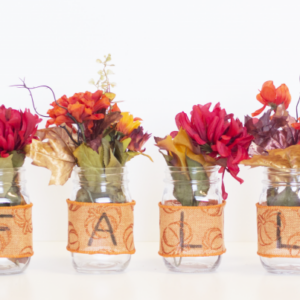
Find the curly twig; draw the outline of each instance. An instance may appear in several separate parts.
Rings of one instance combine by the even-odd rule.
[[[300,101],[300,97],[299,97],[296,107],[296,122],[298,122],[298,108]]]
[[[38,113],[36,109],[31,91],[32,89],[43,88],[47,88],[51,91],[55,102],[57,106],[66,110],[67,112],[68,108],[61,105],[60,105],[56,99],[55,94],[52,88],[46,85],[43,85],[35,87],[28,87],[25,83],[25,78],[24,80],[20,79],[22,81],[23,85],[13,85],[10,87],[24,88],[28,90],[30,94],[32,101],[33,107],[36,113],[40,116],[44,117],[49,118],[50,116],[43,115]],[[80,131],[82,130],[82,127],[80,123],[68,112],[66,115],[67,116],[76,124],[78,128],[77,133],[78,142],[75,144],[79,145],[80,143],[79,138],[80,140]],[[85,142],[85,139],[84,132],[81,132],[82,137],[83,135],[83,139]]]
[[[49,116],[43,115],[39,113],[38,112],[35,106],[33,98],[31,91],[31,88],[28,88],[25,83],[25,78],[24,80],[20,79],[22,81],[23,85],[13,85],[9,87],[25,88],[28,90],[31,98],[33,107],[36,113],[37,114],[42,117],[49,118]]]

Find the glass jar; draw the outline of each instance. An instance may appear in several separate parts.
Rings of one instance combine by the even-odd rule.
[[[25,168],[0,168],[0,207],[7,207],[23,205],[30,204],[28,193],[26,188],[25,173]],[[23,272],[26,269],[30,262],[31,257],[14,258],[0,257],[0,274],[15,274]]]
[[[92,168],[83,168],[75,167],[73,174],[73,187],[71,201],[91,203],[126,203],[132,201],[129,191],[128,186],[127,172],[125,168]],[[119,272],[126,269],[131,259],[131,254],[125,254],[111,255],[103,254],[93,254],[75,253],[71,253],[73,265],[77,272],[86,273]]]
[[[270,206],[274,206],[295,207],[300,206],[300,169],[283,169],[279,170],[271,168],[265,168],[264,172],[263,189],[260,197],[259,204]],[[289,274],[296,273],[300,274],[300,258],[280,257],[266,257],[260,256],[261,263],[268,272],[280,274],[285,273]]]
[[[222,195],[218,171],[220,167],[216,166],[211,167],[188,167],[184,168],[172,167],[168,167],[166,173],[165,186],[162,199],[162,204],[165,205],[200,206],[208,206],[217,205],[222,203]],[[221,259],[221,255],[216,256],[181,257],[163,257],[163,260],[166,266],[170,271],[191,273],[196,272],[202,272],[213,271],[220,265]]]

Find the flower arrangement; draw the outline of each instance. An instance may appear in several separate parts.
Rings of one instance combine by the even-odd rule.
[[[262,88],[256,98],[260,102],[264,105],[263,107],[252,114],[252,117],[248,116],[245,117],[245,126],[254,139],[249,149],[249,154],[251,158],[240,163],[248,166],[255,167],[262,166],[275,169],[271,176],[276,181],[287,182],[295,180],[299,180],[289,173],[291,169],[297,170],[300,166],[300,128],[297,110],[295,119],[287,110],[291,101],[291,96],[288,88],[284,83],[276,89],[272,81],[268,81],[263,84]],[[282,188],[269,187],[267,191],[267,206],[300,206],[300,199],[297,192],[291,186],[287,185],[286,187]],[[269,108],[261,117],[258,117],[268,105]],[[300,98],[296,106],[298,107]],[[282,172],[287,172],[284,176]],[[276,172],[280,172],[275,176]]]
[[[85,170],[86,181],[90,181],[100,177],[104,169],[107,174],[112,168],[121,169],[129,160],[138,155],[148,156],[144,153],[144,145],[151,135],[144,132],[140,118],[135,118],[128,112],[121,112],[115,99],[116,95],[109,90],[116,84],[111,84],[108,77],[112,72],[105,68],[113,66],[109,63],[112,55],[107,55],[103,61],[97,59],[97,62],[103,65],[103,70],[99,71],[100,77],[97,82],[91,81],[98,89],[94,92],[76,93],[70,97],[64,95],[57,100],[52,89],[47,86],[39,86],[48,88],[52,93],[55,101],[51,104],[52,108],[48,110],[47,115],[40,115],[48,118],[46,128],[36,132],[37,139],[25,148],[26,153],[33,161],[34,165],[45,167],[51,171],[51,177],[50,184],[63,185],[70,177],[75,165]],[[112,189],[110,195],[114,202],[122,202],[123,196],[119,189],[115,194]],[[82,198],[79,192],[77,201],[93,202],[93,198],[90,193]],[[31,92],[33,88],[29,88],[23,80],[23,84],[18,86],[29,90],[34,106],[34,101]]]
[[[26,203],[21,194],[19,187],[14,183],[18,180],[17,169],[23,166],[25,159],[25,150],[27,146],[31,144],[35,137],[38,125],[42,121],[37,115],[33,115],[28,108],[24,111],[7,108],[3,105],[0,108],[0,168],[3,169],[0,176],[0,180],[6,183],[2,185],[0,206],[22,205]],[[8,171],[14,167],[16,171]]]
[[[199,104],[193,106],[190,119],[185,112],[178,113],[175,119],[178,131],[174,131],[164,138],[155,137],[156,145],[162,150],[166,150],[168,154],[163,154],[166,161],[169,166],[181,168],[187,167],[191,168],[195,167],[200,168],[212,166],[220,166],[220,172],[223,178],[226,171],[242,184],[243,180],[237,176],[239,172],[238,163],[249,158],[248,149],[253,139],[252,135],[248,133],[247,129],[239,120],[234,118],[233,114],[227,114],[226,110],[221,108],[219,103],[211,110],[211,103],[203,105]],[[174,195],[181,204],[185,206],[197,206],[198,204],[194,197],[187,200],[185,195],[198,193],[191,190],[192,186],[186,185],[186,190],[179,195],[174,188]],[[198,187],[202,192],[208,191],[207,181]],[[228,195],[225,190],[223,179],[222,180],[222,196],[225,201]],[[192,175],[187,172],[185,180],[189,181]],[[198,180],[202,178],[192,178]]]

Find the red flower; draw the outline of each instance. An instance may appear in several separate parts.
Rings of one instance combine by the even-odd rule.
[[[10,152],[14,150],[23,150],[24,147],[32,142],[32,140],[37,130],[37,124],[43,120],[36,115],[32,115],[29,110],[25,109],[25,112],[20,111],[9,108],[6,109],[3,104],[0,108],[0,157],[8,157]]]
[[[220,173],[223,173],[223,178],[226,169],[232,176],[242,184],[243,180],[237,176],[239,169],[238,165],[240,161],[249,158],[248,153],[248,149],[253,138],[253,136],[247,133],[247,130],[239,120],[233,118],[233,114],[227,114],[225,109],[221,109],[219,102],[210,113],[211,102],[205,105],[195,105],[191,113],[191,121],[184,112],[180,113],[176,116],[176,122],[178,129],[183,128],[196,144],[199,144],[202,152],[216,158],[217,162],[221,165]],[[227,198],[223,181],[222,182],[223,200]]]
[[[277,106],[284,103],[285,109],[288,109],[289,105],[291,101],[291,95],[290,95],[288,87],[284,84],[283,84],[276,89],[273,83],[273,81],[268,81],[264,83],[260,92],[256,97],[256,98],[259,102],[263,104],[262,108],[252,113],[252,117],[254,117],[260,114],[266,107],[267,106],[269,106],[275,110],[276,110]]]
[[[51,119],[47,121],[46,128],[53,124],[58,126],[64,123],[70,127],[76,122],[69,116],[71,116],[79,123],[85,123],[86,126],[90,131],[93,126],[93,120],[99,120],[104,118],[104,114],[98,112],[105,110],[110,106],[110,102],[109,98],[105,96],[102,91],[99,90],[94,93],[87,92],[83,93],[75,93],[72,97],[68,98],[64,95],[59,99],[57,101],[60,106],[59,107],[55,101],[51,104],[54,108],[47,111]]]
[[[131,141],[129,145],[128,144],[128,148],[130,151],[143,152],[147,149],[142,149],[143,146],[148,140],[151,136],[151,134],[145,133],[144,135],[143,128],[144,127],[139,126],[138,128],[133,130],[130,135]]]

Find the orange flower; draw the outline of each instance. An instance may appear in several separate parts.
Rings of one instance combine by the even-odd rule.
[[[269,106],[275,110],[276,110],[277,106],[284,103],[285,109],[287,109],[291,101],[291,95],[290,95],[288,87],[284,84],[283,84],[276,89],[273,83],[273,81],[268,81],[264,83],[260,92],[256,97],[256,98],[259,102],[263,104],[262,108],[252,113],[252,117],[254,117],[260,114],[266,107],[267,106]]]
[[[121,112],[120,108],[118,106],[116,102],[112,107],[111,112],[115,112],[118,111],[116,112]]]
[[[117,124],[117,131],[121,132],[122,133],[126,136],[130,135],[133,130],[138,128],[140,126],[142,119],[138,118],[133,118],[133,116],[127,112],[123,112],[122,114],[121,112],[122,117],[120,121]]]
[[[76,123],[74,119],[79,123],[85,123],[86,126],[90,131],[93,126],[93,121],[103,119],[105,110],[110,106],[110,102],[109,98],[105,96],[102,91],[99,90],[94,93],[89,92],[81,93],[77,93],[68,99],[65,95],[50,105],[54,107],[48,110],[48,113],[51,119],[47,121],[46,128],[53,124],[57,126],[66,123],[67,126],[72,127],[72,124]]]
[[[300,130],[300,123],[299,122],[297,123],[292,123],[291,125],[294,129],[299,130]],[[298,118],[298,121],[300,121],[300,118]],[[299,145],[300,143],[300,142],[298,143]]]

